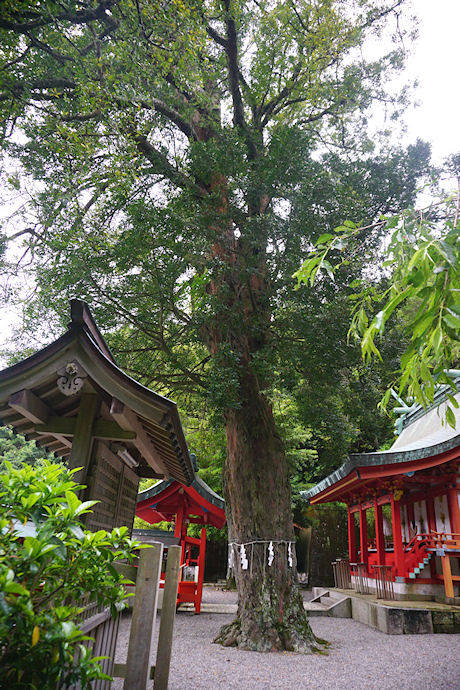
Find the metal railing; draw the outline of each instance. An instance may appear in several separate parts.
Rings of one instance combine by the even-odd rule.
[[[376,590],[377,599],[383,599],[394,600],[394,593],[392,577],[392,570],[393,566],[387,565],[373,565]]]

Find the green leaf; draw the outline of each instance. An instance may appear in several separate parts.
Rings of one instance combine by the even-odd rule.
[[[451,308],[447,308],[446,311],[448,312],[444,316],[447,324],[448,322],[449,327],[454,328],[460,328],[460,317],[456,315],[456,313]]]
[[[321,244],[327,243],[334,239],[334,235],[327,233],[325,233],[320,236],[316,241],[316,246],[317,246]]]
[[[70,512],[71,516],[75,515],[75,511],[76,511],[80,504],[80,501],[76,495],[73,491],[65,491],[65,496]]]
[[[457,399],[452,395],[448,393],[447,396],[448,399],[454,408],[457,409],[460,407],[460,405]]]
[[[17,582],[7,582],[2,586],[3,592],[18,595],[29,595],[29,591]]]
[[[446,419],[449,425],[454,429],[456,428],[456,419],[455,415],[450,406],[448,406],[446,410]]]
[[[399,223],[400,219],[399,216],[393,216],[386,220],[386,229],[392,229],[396,227]]]
[[[100,501],[94,500],[89,500],[91,501],[86,501],[81,503],[75,510],[74,515],[78,516],[84,513],[91,512],[90,509],[92,507]]]

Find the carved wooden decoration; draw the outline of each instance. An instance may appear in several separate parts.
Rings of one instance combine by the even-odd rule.
[[[68,396],[76,395],[82,388],[84,384],[84,378],[88,375],[78,363],[74,361],[69,363],[57,372],[60,377],[57,382],[57,386],[63,395]]]

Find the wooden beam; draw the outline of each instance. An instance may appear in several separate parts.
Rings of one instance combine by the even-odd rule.
[[[451,526],[451,531],[456,534],[460,534],[460,511],[458,495],[459,495],[458,489],[455,485],[455,487],[450,487],[447,491],[447,497],[449,513],[450,520]]]
[[[136,435],[134,432],[122,429],[116,422],[108,420],[94,420],[92,424],[92,436],[100,440],[110,440],[114,441],[133,440]],[[39,434],[46,434],[55,435],[74,436],[78,418],[60,417],[50,417],[46,424],[35,424],[34,431]]]
[[[125,663],[114,663],[113,670],[111,675],[115,678],[125,678],[126,674],[127,664]],[[154,677],[155,670],[155,666],[151,666],[149,679],[152,680]]]
[[[377,565],[386,565],[385,554],[385,543],[383,525],[383,514],[382,507],[375,500],[374,512],[375,510],[375,531],[376,535],[377,557]]]
[[[169,674],[171,653],[175,618],[179,576],[181,560],[181,546],[169,546],[168,550],[164,590],[162,606],[155,672],[154,677],[154,690],[167,690]]]
[[[95,417],[99,409],[100,401],[97,395],[91,394],[82,394],[79,409],[74,430],[74,436],[68,464],[69,469],[83,468],[72,477],[78,483],[84,483],[89,467],[93,442],[92,428]]]
[[[134,444],[150,466],[165,479],[169,479],[169,472],[165,464],[141,423],[135,413],[123,403],[114,397],[110,409],[110,413],[123,430],[135,432]]]
[[[450,561],[450,557],[448,553],[444,552],[444,555],[441,557],[443,576],[445,592],[445,596],[449,598],[454,598],[453,580]]]
[[[142,549],[140,553],[139,567],[136,582],[136,592],[133,609],[124,686],[124,690],[146,690],[150,674],[153,640],[153,635],[156,617],[158,593],[163,551],[163,545],[155,542],[150,548]]]
[[[360,547],[361,555],[360,553],[361,562],[366,564],[366,569],[368,564],[368,556],[367,529],[366,510],[360,504],[359,509],[360,531]]]
[[[396,576],[403,577],[405,576],[405,557],[403,539],[403,534],[401,516],[401,506],[400,501],[396,501],[392,493],[391,500],[392,528],[393,534],[393,539],[395,562],[395,571]]]
[[[138,466],[135,470],[138,477],[141,478],[155,478],[162,479],[164,475],[161,473],[155,471],[152,467],[148,466]]]
[[[36,424],[45,424],[52,413],[52,410],[37,396],[31,391],[26,388],[11,395],[8,401],[8,406],[21,414],[28,419]]]
[[[348,534],[349,552],[349,556],[350,562],[356,563],[357,559],[356,537],[355,528],[355,522],[354,513],[348,507]]]
[[[134,432],[122,428],[115,422],[108,420],[95,420],[93,424],[93,437],[102,440],[114,440],[112,441],[121,440],[134,440],[136,435]]]

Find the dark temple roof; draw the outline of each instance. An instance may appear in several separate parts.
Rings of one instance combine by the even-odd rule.
[[[202,524],[212,524],[220,529],[225,523],[225,501],[206,484],[197,474],[189,487],[181,487],[173,480],[161,481],[148,489],[138,493],[136,515],[153,524],[164,520],[169,521],[177,513],[179,502],[185,498],[187,514],[202,517]]]
[[[71,300],[71,321],[66,332],[50,345],[24,360],[0,372],[0,421],[54,452],[65,460],[69,457],[74,429],[82,395],[86,393],[96,394],[100,401],[100,409],[93,427],[93,436],[110,442],[120,456],[125,455],[129,464],[139,476],[171,478],[188,485],[193,481],[195,474],[175,403],[145,387],[123,372],[117,365],[86,304],[79,300]],[[72,389],[70,393],[64,388],[67,381]]]

